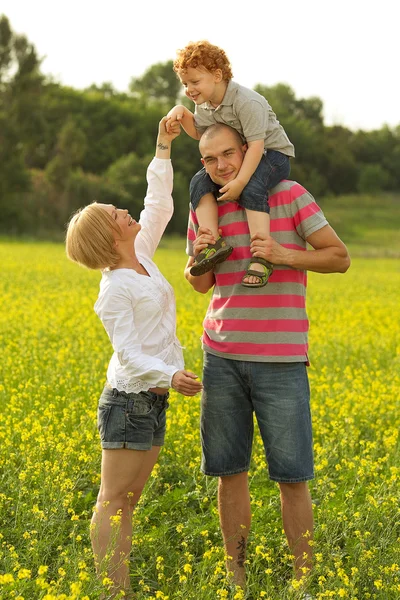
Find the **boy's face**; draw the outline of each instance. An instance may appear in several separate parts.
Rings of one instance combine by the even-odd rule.
[[[222,74],[220,70],[218,70],[213,73],[202,68],[192,68],[190,67],[178,73],[181,82],[185,89],[186,96],[192,100],[197,105],[203,104],[205,102],[213,103],[213,100],[219,103],[219,94],[217,88],[217,84],[222,82]]]

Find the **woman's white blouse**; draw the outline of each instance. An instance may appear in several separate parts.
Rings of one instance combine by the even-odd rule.
[[[135,250],[137,257],[150,276],[144,276],[131,269],[117,269],[103,272],[99,295],[94,307],[106,330],[115,351],[108,366],[107,379],[110,386],[121,391],[138,393],[153,387],[170,388],[173,375],[184,367],[182,349],[176,336],[176,310],[173,288],[162,275],[152,259],[165,228],[173,213],[172,186],[174,180],[171,160],[154,158],[147,169],[148,189],[139,221],[141,229],[135,240]]]

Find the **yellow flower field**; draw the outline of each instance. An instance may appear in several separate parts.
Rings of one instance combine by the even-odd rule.
[[[99,484],[100,448],[95,422],[97,402],[112,349],[102,326],[93,311],[100,275],[80,268],[66,260],[62,244],[0,243],[2,271],[0,282],[1,311],[0,316],[0,599],[21,600],[98,600],[102,586],[94,577],[88,527]],[[399,440],[400,412],[400,266],[397,260],[355,259],[347,275],[309,275],[308,310],[311,322],[309,374],[311,385],[317,479],[310,485],[315,508],[315,567],[310,590],[317,600],[333,598],[394,600],[400,598],[400,463]],[[134,525],[134,549],[131,565],[132,583],[138,600],[217,600],[221,598],[245,598],[240,590],[230,590],[225,586],[224,558],[218,524],[215,480],[200,475],[199,398],[185,398],[172,392],[166,445],[138,508]],[[291,560],[282,531],[277,486],[268,481],[261,443],[257,436],[252,462],[251,479],[253,522],[248,551],[249,596],[255,600],[296,599],[299,594],[292,579]],[[185,260],[183,240],[182,251],[160,249],[156,258],[160,268],[174,286],[178,305],[178,335],[184,347],[187,367],[201,376],[202,358],[199,337],[209,297],[196,294],[182,277]]]

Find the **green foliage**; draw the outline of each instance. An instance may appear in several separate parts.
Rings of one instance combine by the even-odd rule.
[[[379,164],[369,164],[361,166],[358,184],[358,191],[362,193],[369,193],[379,192],[389,188],[390,180],[389,173]]]
[[[180,82],[173,70],[173,61],[170,60],[164,63],[158,63],[148,68],[141,78],[132,78],[129,88],[133,96],[146,101],[161,103],[171,108],[176,102],[181,88]]]
[[[46,227],[61,232],[71,207],[81,206],[85,198],[108,198],[115,192],[114,205],[120,202],[136,214],[140,208],[146,187],[145,168],[154,151],[154,144],[159,120],[179,100],[193,111],[193,104],[184,96],[180,97],[180,83],[173,70],[171,60],[153,65],[140,77],[131,80],[129,93],[117,92],[110,83],[89,86],[86,90],[75,90],[45,78],[40,71],[40,60],[34,47],[25,36],[14,33],[7,18],[2,15],[0,23],[0,206],[3,210],[3,230],[31,232],[43,207],[47,204]],[[323,103],[319,97],[297,98],[293,89],[287,84],[267,86],[260,83],[254,88],[266,97],[295,147],[296,157],[292,162],[291,178],[300,182],[318,199],[325,196],[364,192],[400,190],[400,127],[368,132],[362,131],[354,132],[340,126],[326,127],[323,121]],[[186,231],[189,181],[201,165],[197,143],[183,132],[173,146],[175,213],[167,231],[182,234]],[[25,204],[32,209],[32,221],[18,215],[18,209]],[[45,172],[46,182],[37,175],[37,170]],[[36,182],[29,192],[31,177]]]

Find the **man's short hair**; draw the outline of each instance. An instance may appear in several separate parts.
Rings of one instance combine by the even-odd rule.
[[[199,146],[201,153],[202,142],[210,140],[220,134],[227,133],[231,133],[234,137],[238,144],[238,145],[243,146],[244,142],[241,136],[237,130],[233,128],[228,125],[220,123],[215,124],[211,125],[205,130],[200,139]]]

